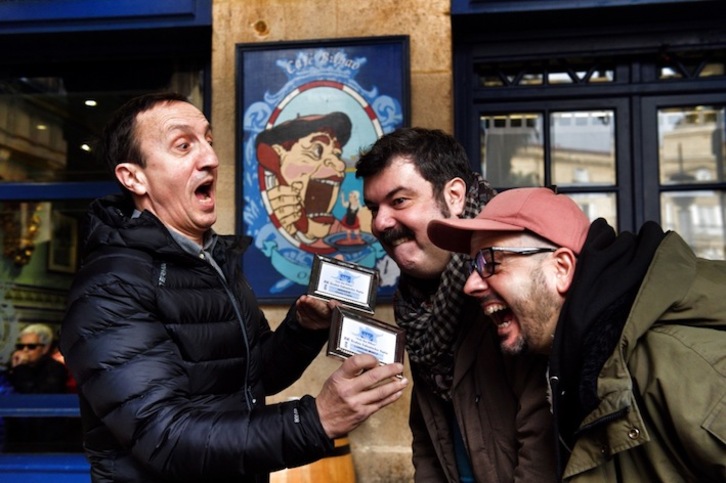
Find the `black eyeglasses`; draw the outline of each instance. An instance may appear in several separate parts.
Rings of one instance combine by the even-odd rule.
[[[16,351],[17,350],[22,350],[26,348],[30,350],[34,350],[38,348],[38,347],[42,347],[45,345],[43,344],[35,343],[31,343],[27,344],[17,343],[19,344],[15,344]]]
[[[548,252],[554,252],[557,248],[533,247],[522,248],[494,247],[487,247],[479,250],[471,263],[471,268],[477,272],[481,278],[485,279],[490,277],[495,274],[495,267],[501,263],[495,260],[495,252],[502,252],[525,256]]]

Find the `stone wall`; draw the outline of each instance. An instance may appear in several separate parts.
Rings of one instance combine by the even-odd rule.
[[[452,63],[449,0],[213,0],[212,108],[211,115],[215,138],[215,147],[221,163],[218,185],[218,222],[214,229],[221,233],[234,232],[237,213],[235,202],[236,158],[235,141],[236,104],[235,100],[236,86],[235,45],[242,43],[400,35],[410,35],[411,105],[411,125],[453,131]],[[358,483],[395,483],[412,481],[411,436],[407,423],[410,394],[410,389],[403,399],[376,414],[349,436]],[[307,394],[316,395],[325,380],[341,363],[321,353],[300,381],[284,392],[269,400],[276,401]],[[284,317],[288,307],[264,306],[264,311],[273,326]],[[377,306],[376,317],[393,323],[391,306]]]

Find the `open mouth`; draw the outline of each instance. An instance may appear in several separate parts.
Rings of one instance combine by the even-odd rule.
[[[340,180],[324,179],[310,179],[307,188],[305,196],[305,208],[308,218],[316,221],[322,223],[330,224],[334,222],[335,218],[329,211],[332,205],[333,198],[337,191],[337,189],[340,185]]]
[[[396,247],[402,244],[413,240],[413,238],[406,236],[404,236],[399,238],[392,240],[388,243],[391,247]]]
[[[196,197],[199,201],[210,201],[212,198],[212,194],[214,183],[212,179],[200,185],[195,189],[194,193]]]
[[[504,329],[510,326],[515,319],[513,312],[505,304],[490,304],[484,310],[485,314],[490,317],[498,328]]]

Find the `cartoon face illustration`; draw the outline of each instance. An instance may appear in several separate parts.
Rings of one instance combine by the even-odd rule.
[[[266,130],[258,135],[256,143],[258,160],[265,173],[260,176],[261,186],[267,197],[270,209],[283,229],[302,244],[312,244],[338,229],[336,220],[332,214],[345,174],[345,163],[341,158],[343,145],[350,139],[351,123],[347,115],[339,111],[325,115],[310,115],[290,120]]]

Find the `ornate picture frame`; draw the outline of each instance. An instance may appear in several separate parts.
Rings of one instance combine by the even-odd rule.
[[[363,204],[362,181],[355,177],[355,161],[382,135],[409,124],[410,110],[409,38],[405,36],[244,44],[236,45],[237,95],[238,207],[237,232],[252,237],[252,245],[246,250],[243,261],[245,273],[261,303],[287,303],[306,291],[315,255],[320,255],[378,270],[381,278],[377,296],[380,300],[391,299],[400,272],[371,233],[371,213]]]

